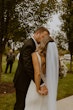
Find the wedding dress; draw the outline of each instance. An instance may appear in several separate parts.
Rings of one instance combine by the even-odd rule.
[[[48,89],[48,95],[44,96],[38,94],[36,90],[36,86],[34,82],[32,80],[31,82],[27,93],[26,100],[25,110],[56,110],[56,100],[57,92],[58,76],[58,53],[57,48],[55,43],[49,43],[47,47],[46,58],[46,74],[45,76],[42,72],[41,75],[41,77]],[[41,58],[39,54],[37,53],[39,52],[36,52],[40,65],[40,69],[41,67]]]

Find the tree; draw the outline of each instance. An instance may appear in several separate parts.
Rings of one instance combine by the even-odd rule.
[[[26,38],[29,33],[31,33],[33,29],[34,30],[37,27],[43,24],[44,23],[46,23],[51,13],[55,10],[56,6],[57,0],[47,0],[49,1],[45,0],[46,1],[42,0],[39,1],[35,0],[0,0],[0,75],[1,77],[2,59],[2,55],[5,48],[5,45],[9,38],[11,38],[15,40],[18,40],[18,38],[21,39],[19,38],[24,37]]]
[[[62,32],[58,32],[56,38],[55,38],[59,49],[66,49],[65,45],[66,46],[65,44],[67,44],[67,38],[66,38],[64,33]]]
[[[5,48],[5,45],[8,39],[8,35],[9,33],[8,34],[9,26],[11,19],[13,19],[15,11],[15,7],[16,1],[14,0],[0,0],[0,77],[1,77],[2,67],[2,55]],[[0,79],[1,79],[1,78],[0,78]]]
[[[63,30],[66,34],[68,41],[68,45],[71,57],[70,66],[70,71],[72,71],[72,62],[73,48],[73,0],[63,0],[62,3],[62,11],[61,16],[63,23],[62,28],[62,32]]]
[[[51,14],[55,12],[54,11],[58,10],[56,9],[57,7],[57,0],[44,0],[46,1],[42,0],[38,0],[40,1],[34,0],[29,0],[31,1],[27,0],[26,1],[24,0],[22,3],[17,5],[16,10],[18,11],[19,15],[19,20],[21,24],[21,26],[25,28],[27,35],[28,37],[30,32],[31,33],[38,27],[46,23],[48,19],[49,19]]]

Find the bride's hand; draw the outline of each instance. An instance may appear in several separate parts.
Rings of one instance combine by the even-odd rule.
[[[48,91],[46,90],[40,90],[37,92],[41,95],[47,95],[48,93]]]
[[[39,89],[38,92],[40,95],[47,95],[48,94],[48,90],[46,86],[44,85],[40,87],[40,91]]]
[[[44,91],[44,90],[48,91],[47,87],[44,85],[46,84],[40,86],[40,90]]]

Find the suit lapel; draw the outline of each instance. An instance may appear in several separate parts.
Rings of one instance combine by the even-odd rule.
[[[33,39],[31,37],[30,39],[32,43],[34,51],[36,49],[36,45]]]

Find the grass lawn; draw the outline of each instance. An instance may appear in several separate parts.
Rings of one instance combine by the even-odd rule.
[[[61,99],[67,97],[71,95],[73,95],[73,74],[68,73],[67,76],[62,79],[59,79],[58,90],[58,99]]]
[[[62,79],[59,79],[58,92],[58,97],[57,98],[58,100],[64,98],[65,97],[69,97],[67,96],[73,95],[73,74],[68,73],[67,76]],[[0,110],[13,110],[13,108],[15,101],[15,93],[9,93],[7,94],[0,94]],[[3,69],[2,78],[2,82],[12,82],[13,80],[14,74],[16,69],[17,63],[17,59],[14,63],[13,68],[11,75],[10,73],[6,74],[4,74],[6,62],[5,61],[5,55],[3,58]]]
[[[14,105],[15,101],[15,93],[11,93],[13,94],[4,94],[0,95],[0,110],[13,110]]]
[[[3,60],[2,61],[3,63],[2,63],[2,69],[3,69],[2,78],[1,80],[2,80],[2,82],[12,82],[13,81],[14,74],[17,66],[17,62],[18,62],[16,59],[15,62],[13,63],[13,67],[12,67],[12,73],[9,73],[7,72],[7,74],[4,73],[5,72],[5,68],[6,68],[6,57],[5,56],[3,56]],[[8,71],[9,71],[9,70]]]

